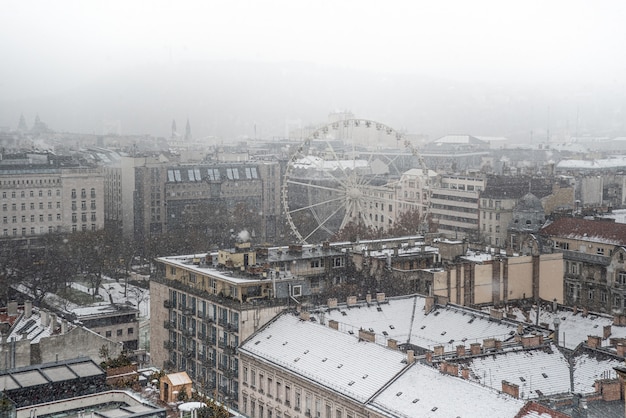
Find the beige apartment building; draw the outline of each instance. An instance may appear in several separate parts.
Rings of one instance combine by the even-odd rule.
[[[2,214],[0,233],[0,239],[22,240],[26,241],[51,232],[72,232],[103,229],[104,223],[104,177],[100,168],[79,166],[76,162],[61,161],[50,156],[37,154],[4,159],[0,164],[0,210]]]

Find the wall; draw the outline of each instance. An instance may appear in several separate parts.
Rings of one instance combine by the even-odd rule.
[[[122,344],[111,341],[91,331],[81,327],[77,327],[64,334],[54,335],[40,340],[39,345],[41,353],[41,362],[45,363],[72,359],[84,356],[91,358],[97,365],[104,360],[100,355],[100,350],[104,345],[108,350],[110,358],[118,357],[121,353],[123,348]],[[73,348],[68,351],[68,347]]]

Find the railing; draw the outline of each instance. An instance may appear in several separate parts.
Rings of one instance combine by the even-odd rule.
[[[203,319],[203,321],[206,323],[211,324],[215,322],[215,319],[212,317],[207,315],[207,317],[206,315]]]
[[[194,350],[190,350],[186,349],[184,350],[183,351],[183,355],[187,358],[195,358],[196,354],[196,351]]]
[[[163,303],[164,308],[171,309],[176,307],[176,303],[174,301],[168,300],[164,300]]]
[[[164,321],[164,328],[169,330],[170,329],[176,329],[176,323],[173,321],[168,320]]]
[[[190,337],[195,338],[196,332],[196,330],[192,328],[187,328],[189,329],[184,329],[182,330],[182,334],[188,337]]]
[[[176,348],[176,342],[168,341],[164,341],[164,348],[167,350],[172,350]]]
[[[216,339],[212,338],[207,338],[206,341],[207,345],[214,346],[216,345]]]
[[[181,310],[183,314],[183,315],[187,315],[187,316],[191,315],[195,315],[195,309],[190,307],[183,307]]]
[[[236,352],[237,347],[230,345],[225,345],[223,348],[225,354],[233,355],[237,353]]]
[[[229,331],[233,332],[237,332],[239,331],[238,326],[238,324],[234,323],[227,323],[226,325],[226,329]]]

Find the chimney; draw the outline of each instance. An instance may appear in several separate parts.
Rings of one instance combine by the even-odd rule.
[[[572,309],[573,311],[573,315],[577,315],[578,311],[578,308],[575,304]]]
[[[495,349],[495,339],[493,338],[483,339],[483,348],[486,350]]]
[[[47,327],[49,323],[49,317],[48,312],[44,310],[40,310],[41,323],[43,327]]]
[[[367,304],[371,303],[372,297],[370,293],[367,293],[366,296],[366,302]]]
[[[328,322],[328,326],[333,329],[338,330],[338,325],[339,325],[338,321],[334,320],[329,320]]]
[[[434,297],[432,296],[427,296],[425,299],[425,305],[424,310],[426,314],[430,313],[432,310],[434,306]]]
[[[385,301],[385,293],[380,292],[376,294],[376,299],[378,303],[381,303]]]
[[[425,359],[428,364],[432,364],[432,362],[433,352],[429,350],[425,352]]]
[[[346,302],[348,306],[352,306],[356,305],[357,301],[357,297],[355,296],[348,296]]]
[[[51,317],[50,324],[51,330],[54,332],[56,329],[58,325],[57,320],[57,318],[56,314],[51,314],[50,317]]]
[[[585,318],[588,316],[589,311],[587,307],[583,307],[582,313],[582,317]]]
[[[32,301],[28,300],[24,302],[24,315],[26,319],[30,318],[32,315]]]
[[[603,339],[608,339],[612,332],[612,328],[611,325],[607,325],[603,327]]]
[[[371,342],[375,342],[375,335],[373,332],[360,329],[359,332],[359,339],[362,340]]]
[[[495,339],[495,348],[497,351],[501,351],[502,349],[502,340],[498,339]]]
[[[621,357],[626,357],[626,344],[620,343],[618,343],[616,347],[617,355]]]
[[[68,324],[67,320],[63,319],[62,318],[61,325],[61,334],[66,334],[68,329]]]
[[[466,380],[470,379],[469,378],[469,369],[467,368],[463,368],[461,371],[462,378]]]
[[[539,346],[543,344],[543,336],[541,335],[530,335],[526,336],[522,336],[521,341],[522,347],[526,348],[530,348]]]
[[[300,313],[300,320],[305,321],[309,321],[310,319],[310,313],[305,311],[304,311]]]
[[[392,349],[397,350],[398,350],[398,345],[397,340],[393,339],[388,339],[387,342],[387,346]]]
[[[448,363],[446,367],[446,373],[453,376],[458,376],[458,364],[454,364]]]
[[[601,347],[601,339],[599,336],[595,336],[589,335],[588,338],[587,344],[589,348],[597,348]]]
[[[458,357],[462,357],[465,356],[466,351],[466,347],[463,345],[457,345],[456,348],[456,354]]]
[[[516,384],[511,383],[505,380],[502,380],[502,392],[507,394],[515,398],[519,398],[519,386]]]
[[[18,305],[17,301],[11,301],[8,303],[8,307],[7,312],[9,316],[15,316],[17,315],[17,311]]]
[[[327,305],[329,309],[336,308],[337,306],[337,298],[329,298],[327,301]]]
[[[407,363],[409,364],[411,364],[416,361],[415,360],[414,351],[412,350],[407,350]]]
[[[481,353],[481,344],[479,343],[471,343],[470,345],[470,349],[471,355],[480,355]]]
[[[444,346],[442,345],[438,345],[434,347],[434,355],[437,356],[443,356],[444,354]]]
[[[503,319],[504,314],[502,310],[496,309],[491,309],[490,312],[490,317],[494,319],[501,320]]]

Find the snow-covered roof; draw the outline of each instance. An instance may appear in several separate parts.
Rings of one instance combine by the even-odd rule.
[[[574,393],[590,393],[595,392],[594,383],[596,380],[612,378],[617,378],[616,373],[613,368],[624,365],[624,361],[616,358],[596,353],[596,356],[586,352],[573,358],[574,366],[573,374],[574,380]]]
[[[269,361],[286,370],[295,373],[359,402],[364,402],[371,397],[396,375],[407,366],[405,354],[373,343],[361,341],[355,336],[342,333],[323,325],[309,321],[303,321],[291,314],[286,314],[279,317],[243,344],[239,351],[248,355]],[[377,359],[374,364],[368,359]]]
[[[626,167],[626,156],[618,156],[606,159],[584,160],[561,160],[556,167],[558,169],[568,169],[591,170],[612,169],[616,169]]]
[[[389,339],[394,339],[400,344],[409,343],[428,350],[438,345],[443,345],[445,351],[454,351],[457,345],[481,342],[488,338],[496,338],[506,342],[517,331],[517,324],[506,320],[500,321],[491,320],[487,314],[453,305],[439,307],[427,314],[424,310],[426,298],[416,295],[411,296],[388,299],[388,303],[380,304],[373,303],[369,306],[361,304],[351,307],[341,305],[337,308],[323,310],[315,314],[319,321],[323,312],[324,320],[336,320],[339,324],[339,330],[345,333],[352,333],[356,335],[360,328],[374,332],[377,344],[387,345]]]
[[[559,345],[569,349],[574,349],[582,342],[586,342],[589,335],[599,336],[602,337],[604,327],[613,324],[613,317],[606,314],[590,313],[584,318],[580,310],[576,314],[570,310],[560,310],[553,312],[543,309],[539,313],[539,323],[547,324],[550,329],[554,330],[554,319],[559,317]],[[611,326],[611,338],[626,338],[626,327],[622,326]],[[522,312],[517,308],[513,308],[508,312],[514,315],[520,320],[525,320]],[[531,310],[529,314],[529,319],[531,323],[536,323],[536,310]],[[601,340],[601,347],[609,348],[610,340]]]
[[[503,380],[519,385],[521,399],[531,399],[547,395],[566,393],[570,392],[570,381],[569,366],[567,360],[555,346],[549,346],[545,349],[508,351],[492,355],[473,357],[467,365],[470,370],[470,379],[477,382],[495,389],[500,389]]]
[[[388,387],[373,399],[369,407],[379,414],[390,417],[469,417],[490,416],[503,418],[516,416],[524,406],[524,402],[499,392],[462,379],[442,374],[435,369],[419,364],[414,364]]]
[[[315,156],[307,156],[297,160],[293,164],[293,168],[306,169],[313,169],[327,171],[355,169],[368,167],[369,165],[368,161],[356,159],[352,160],[338,160],[332,159],[324,160],[323,158]]]
[[[172,386],[178,386],[187,384],[191,384],[192,382],[187,373],[183,371],[183,372],[174,373],[172,374],[168,374],[167,377],[170,381],[171,382]]]

